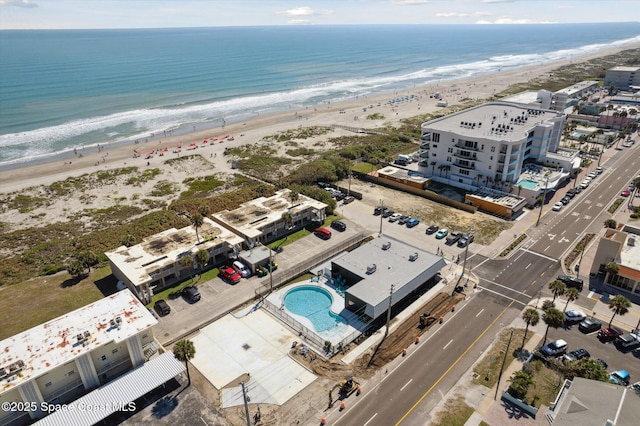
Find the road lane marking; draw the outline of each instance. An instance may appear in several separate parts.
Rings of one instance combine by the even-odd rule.
[[[500,296],[508,299],[512,301],[512,302],[516,302],[524,306],[527,306],[527,303],[522,302],[516,299],[510,297],[498,292],[488,289],[489,288],[480,287],[482,290],[490,292]],[[530,297],[527,295],[519,292],[517,293],[522,294],[528,297]]]
[[[533,264],[531,263],[529,263],[524,269],[526,270],[527,269]]]
[[[363,426],[367,426],[377,415],[379,413],[375,413]]]
[[[402,391],[411,383],[413,379],[411,379],[399,390]]]
[[[485,329],[466,349],[455,361],[422,396],[418,399],[410,409],[403,415],[395,425],[396,426],[400,425],[407,417],[433,390],[460,361],[471,349],[486,333],[504,314],[514,303],[510,303]]]
[[[551,247],[549,246],[547,246],[543,251],[547,252],[546,251]]]
[[[482,309],[477,313],[475,317],[477,318],[484,310],[484,308]]]
[[[451,339],[443,348],[444,351],[453,341],[453,339]]]
[[[520,294],[525,294],[521,292],[513,289],[509,287],[505,286],[493,281],[486,279],[481,279],[489,283],[503,288],[509,291],[514,292]],[[482,288],[484,288],[483,286]]]
[[[528,249],[523,248],[521,250],[526,252],[543,258],[554,262],[555,262],[559,261],[556,259],[542,254]],[[548,246],[543,250],[545,251],[551,247],[549,246]]]

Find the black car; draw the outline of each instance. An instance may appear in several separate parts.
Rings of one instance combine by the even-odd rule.
[[[345,231],[347,227],[345,223],[341,221],[337,220],[336,221],[332,221],[330,225],[332,228],[337,230],[341,232],[343,232]]]
[[[395,213],[392,209],[388,208],[384,208],[382,212],[382,216],[383,218],[387,218],[393,214]]]
[[[382,214],[384,208],[381,206],[376,206],[374,209],[374,215],[378,215]]]
[[[333,196],[337,201],[341,201],[345,199],[347,195],[340,191],[336,191],[333,195]]]
[[[564,205],[566,205],[570,202],[571,198],[570,196],[566,195],[560,200]]]
[[[569,198],[574,198],[577,193],[575,189],[569,189],[566,194]]]
[[[458,240],[457,245],[459,247],[465,247],[471,243],[472,243],[474,239],[474,235],[471,233],[467,234],[463,234],[463,236]]]
[[[602,326],[602,322],[594,318],[587,318],[581,322],[580,323],[578,327],[580,331],[586,334],[599,330]]]
[[[166,302],[166,301],[161,299],[155,302],[154,307],[155,311],[161,316],[165,316],[169,314],[171,311],[170,307]]]
[[[430,235],[438,231],[439,227],[435,225],[432,225],[428,227],[425,232],[426,232],[427,235]]]
[[[201,298],[201,296],[199,292],[196,287],[192,286],[188,286],[184,288],[183,287],[182,293],[186,299],[193,303],[198,302]]]
[[[349,195],[345,197],[343,201],[343,204],[348,204],[354,201],[356,199],[352,196]]]
[[[583,280],[579,278],[565,275],[558,275],[557,280],[561,281],[569,288],[575,288],[579,290],[577,291],[582,291],[583,287]]]
[[[590,357],[590,353],[585,349],[581,348],[570,352],[564,355],[563,360],[566,361],[576,361],[581,359],[588,358]]]

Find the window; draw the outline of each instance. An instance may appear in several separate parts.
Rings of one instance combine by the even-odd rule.
[[[48,387],[52,385],[52,382],[47,382],[45,385],[45,387]]]
[[[448,153],[453,153],[453,148],[451,147],[448,148]]]
[[[470,174],[469,170],[461,169],[459,169],[459,174],[466,175],[468,176]]]
[[[492,167],[490,164],[488,168],[490,171],[492,168]]]
[[[436,153],[432,153],[432,157],[436,157]]]
[[[492,146],[491,148],[491,152],[495,152],[495,146]]]
[[[438,133],[433,133],[433,142],[439,142],[440,138],[440,134]]]
[[[481,145],[481,150],[484,150],[484,144]]]
[[[439,146],[437,144],[433,144],[433,148],[437,148]]]
[[[490,160],[493,160],[493,156],[490,156]]]
[[[451,162],[452,160],[452,158],[451,157],[447,157],[446,160],[447,162]]]
[[[117,348],[112,350],[112,354],[114,354],[118,352],[118,349]]]
[[[107,359],[106,355],[102,355],[101,358],[102,361],[106,361]]]

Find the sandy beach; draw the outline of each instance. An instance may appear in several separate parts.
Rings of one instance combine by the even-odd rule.
[[[200,176],[213,173],[230,173],[232,169],[228,158],[223,155],[225,147],[259,143],[267,136],[280,132],[301,127],[338,125],[368,128],[374,128],[397,124],[400,120],[437,111],[437,99],[429,97],[438,91],[449,105],[454,105],[464,99],[487,99],[514,84],[528,81],[548,73],[562,65],[581,62],[636,47],[631,44],[619,48],[606,50],[568,60],[533,66],[467,79],[435,83],[405,91],[349,100],[344,102],[319,105],[300,110],[255,117],[245,122],[229,124],[223,128],[198,130],[186,135],[160,137],[136,143],[113,145],[106,144],[96,147],[79,149],[76,154],[68,158],[37,164],[27,164],[11,169],[1,169],[0,174],[0,193],[6,195],[19,192],[37,192],[34,188],[72,177],[125,167],[156,168],[163,170],[162,179],[178,182],[189,176]],[[115,203],[95,195],[91,203],[70,196],[64,203],[64,208],[57,209],[56,202],[47,206],[38,219],[40,223],[63,220],[64,211],[106,207]],[[174,170],[164,162],[169,159],[198,153],[202,159],[192,169]],[[112,194],[115,190],[120,200],[146,193],[150,188],[122,185],[110,190],[101,190],[101,194]],[[30,225],[29,215],[16,215],[14,211],[2,211],[0,215],[0,221],[12,224],[20,228]],[[312,145],[320,138],[325,139],[354,133],[339,128],[325,136],[307,139],[300,143]],[[412,100],[390,105],[387,101],[415,94]],[[367,120],[367,114],[381,113],[385,119]],[[189,149],[189,144],[195,144],[198,149]],[[163,156],[159,155],[158,150],[163,150]]]

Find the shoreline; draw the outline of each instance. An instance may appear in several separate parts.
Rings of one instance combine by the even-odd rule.
[[[437,100],[429,97],[438,91],[449,105],[454,105],[462,99],[487,99],[514,84],[527,82],[564,65],[583,62],[640,46],[640,43],[631,43],[540,65],[533,65],[471,77],[434,82],[404,90],[365,96],[339,102],[329,102],[299,109],[261,115],[220,126],[166,135],[161,132],[144,142],[125,141],[99,144],[77,150],[77,155],[71,150],[55,154],[51,157],[29,160],[25,162],[0,165],[0,193],[9,193],[75,176],[123,167],[166,167],[163,161],[183,155],[200,154],[211,159],[227,147],[259,142],[265,137],[280,132],[301,127],[340,125],[373,129],[397,124],[401,120],[438,111]],[[388,100],[415,94],[416,98],[389,106]],[[145,158],[151,149],[159,149],[169,148],[165,155]],[[384,120],[366,120],[366,116],[375,113],[384,115]],[[211,138],[218,138],[213,144],[202,145],[202,141]],[[186,148],[193,141],[199,148],[189,152]],[[219,142],[223,135],[233,136],[234,140]],[[182,150],[177,154],[173,152],[181,142]],[[134,149],[142,153],[138,158],[134,158]],[[362,111],[371,104],[373,108]]]

